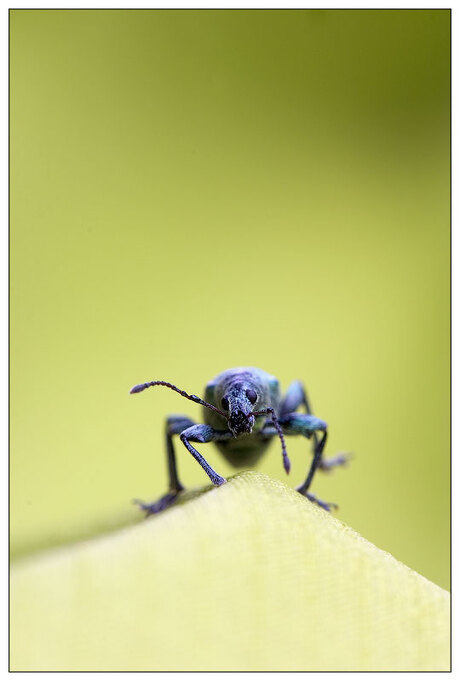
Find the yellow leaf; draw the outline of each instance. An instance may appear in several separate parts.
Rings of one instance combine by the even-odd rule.
[[[38,554],[14,564],[11,573],[11,667],[13,671],[46,670],[76,671],[287,670],[297,671],[346,670],[449,670],[450,658],[449,594],[366,541],[347,526],[282,484],[258,473],[246,472],[207,492],[161,514],[112,533]]]

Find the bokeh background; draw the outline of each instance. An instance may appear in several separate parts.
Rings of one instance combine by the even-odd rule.
[[[256,365],[278,376],[285,388],[294,377],[305,380],[315,413],[330,423],[329,455],[344,449],[355,453],[350,468],[315,478],[313,492],[340,505],[338,517],[376,544],[438,584],[449,589],[450,485],[450,16],[449,10],[15,10],[10,13],[11,268],[10,272],[11,350],[10,454],[12,555],[23,553],[66,532],[128,509],[133,496],[151,500],[167,490],[163,418],[172,411],[200,418],[200,408],[163,388],[130,397],[129,387],[145,380],[164,379],[199,394],[207,380],[228,366]],[[291,485],[303,481],[310,459],[309,442],[290,438]],[[178,443],[180,477],[191,487],[208,483],[205,473]],[[285,480],[278,443],[274,442],[259,470]],[[233,473],[210,444],[201,449],[221,475]]]

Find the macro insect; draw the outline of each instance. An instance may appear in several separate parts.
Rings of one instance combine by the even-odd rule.
[[[278,379],[264,371],[254,367],[239,367],[224,371],[206,384],[205,399],[187,393],[171,383],[159,379],[134,386],[129,393],[139,393],[152,386],[165,386],[203,407],[204,423],[198,424],[184,415],[169,415],[166,420],[166,446],[169,481],[169,492],[151,505],[137,501],[138,505],[149,515],[163,510],[174,503],[179,494],[185,489],[178,477],[173,436],[178,435],[183,444],[205,471],[213,484],[217,486],[224,484],[227,480],[217,473],[191,443],[204,443],[213,442],[233,467],[252,466],[264,453],[273,437],[278,437],[280,441],[284,468],[287,474],[291,469],[284,436],[300,435],[312,440],[313,459],[304,482],[296,488],[298,492],[329,512],[336,504],[326,503],[308,491],[317,469],[327,471],[347,463],[348,455],[342,454],[326,459],[323,454],[328,435],[326,422],[314,416],[303,384],[299,381],[294,381],[282,397]],[[304,407],[305,413],[297,411],[300,407]]]

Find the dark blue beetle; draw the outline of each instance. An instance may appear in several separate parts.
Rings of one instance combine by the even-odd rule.
[[[173,503],[184,487],[179,480],[172,437],[177,434],[187,449],[203,468],[214,485],[220,485],[226,482],[190,443],[214,442],[228,461],[235,467],[251,466],[262,456],[273,436],[278,436],[281,442],[284,468],[289,474],[290,464],[285,445],[284,435],[302,435],[313,440],[313,460],[304,483],[298,487],[297,491],[329,512],[334,504],[323,502],[308,491],[317,468],[327,470],[347,462],[348,458],[344,453],[328,460],[322,457],[327,437],[327,424],[312,414],[306,391],[300,381],[293,381],[283,398],[278,379],[262,370],[254,367],[239,367],[223,371],[206,385],[204,400],[195,395],[190,395],[167,381],[152,381],[134,386],[130,392],[138,393],[151,386],[161,385],[170,388],[190,400],[203,406],[205,424],[196,424],[184,415],[170,415],[166,422],[166,442],[170,491],[156,502],[149,504],[138,502],[141,508],[149,514],[159,512]],[[302,405],[306,413],[296,412]]]

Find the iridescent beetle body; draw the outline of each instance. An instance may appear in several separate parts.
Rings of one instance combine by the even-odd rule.
[[[282,397],[278,379],[264,371],[254,367],[237,367],[220,373],[206,385],[204,399],[189,394],[170,383],[163,381],[153,381],[132,387],[131,393],[138,393],[151,386],[162,385],[203,406],[204,423],[196,424],[186,416],[172,415],[166,419],[166,440],[170,491],[156,502],[149,504],[138,502],[141,508],[149,514],[156,513],[170,506],[184,489],[178,478],[175,453],[172,439],[173,435],[179,435],[182,442],[202,467],[216,486],[227,481],[213,470],[201,454],[192,446],[190,442],[214,442],[227,461],[235,467],[253,466],[264,453],[273,437],[279,437],[281,442],[284,468],[289,473],[290,463],[285,444],[284,435],[300,435],[313,440],[313,459],[305,482],[297,488],[299,492],[328,511],[335,505],[323,502],[308,491],[316,469],[327,470],[346,463],[348,458],[344,453],[330,459],[322,458],[327,436],[327,423],[312,415],[305,389],[299,381],[294,381]],[[296,411],[302,405],[306,413]]]

